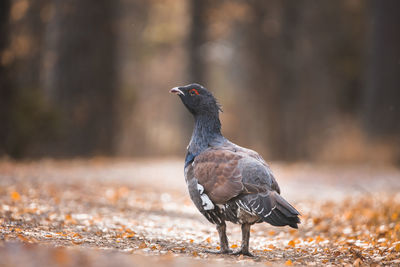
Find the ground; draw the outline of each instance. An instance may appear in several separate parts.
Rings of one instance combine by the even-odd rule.
[[[218,236],[215,228],[202,217],[191,202],[186,191],[181,160],[170,159],[150,160],[110,159],[16,162],[5,159],[0,162],[0,266],[74,266],[78,265],[107,266],[154,265],[164,266],[213,265],[219,266],[266,265],[331,265],[346,266],[381,265],[400,266],[400,171],[392,167],[363,165],[349,166],[271,163],[272,168],[282,189],[282,195],[300,211],[302,222],[298,230],[274,227],[264,223],[252,226],[250,244],[254,258],[243,256],[224,256],[205,253],[206,249],[218,249]],[[240,229],[238,225],[228,224],[228,236],[233,250],[240,248]]]

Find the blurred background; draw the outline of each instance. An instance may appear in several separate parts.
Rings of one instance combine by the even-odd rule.
[[[117,156],[144,157],[183,156],[192,130],[192,118],[176,96],[168,94],[169,88],[193,82],[201,83],[213,92],[223,106],[221,117],[224,135],[236,143],[257,150],[268,160],[329,162],[342,163],[371,162],[400,164],[400,0],[377,1],[346,0],[338,1],[186,0],[1,0],[0,5],[0,155],[13,158]]]

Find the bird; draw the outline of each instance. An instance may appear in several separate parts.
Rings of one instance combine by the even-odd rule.
[[[216,226],[220,242],[220,249],[216,251],[206,251],[214,253],[253,256],[249,249],[250,228],[253,224],[266,222],[274,226],[289,226],[297,229],[300,222],[300,213],[280,195],[280,188],[269,166],[257,152],[237,145],[230,141],[222,135],[219,115],[222,110],[221,105],[210,91],[200,84],[194,83],[189,85],[174,87],[169,92],[178,95],[186,108],[194,116],[194,129],[187,150],[184,166],[184,174],[190,198],[202,215],[210,222]],[[242,239],[240,249],[234,252],[230,249],[226,232],[226,221],[241,225]]]

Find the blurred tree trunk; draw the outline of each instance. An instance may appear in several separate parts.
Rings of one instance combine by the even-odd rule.
[[[37,149],[42,147],[43,142],[47,140],[52,130],[52,112],[45,98],[41,83],[42,47],[44,37],[45,11],[48,0],[39,0],[37,1],[11,1],[11,10],[8,27],[8,34],[9,44],[6,50],[7,56],[2,57],[4,65],[2,66],[7,69],[7,84],[1,91],[6,94],[3,101],[7,101],[2,108],[6,117],[2,134],[2,138],[4,153],[14,157],[31,156],[40,154]],[[1,12],[8,10],[1,8]],[[7,3],[7,1],[1,3]]]
[[[372,18],[370,37],[370,50],[368,56],[367,84],[363,100],[363,109],[362,113],[364,124],[369,134],[374,137],[381,138],[393,143],[397,153],[397,159],[400,163],[400,36],[399,32],[400,26],[400,1],[394,0],[389,0],[385,1],[371,1],[370,10]]]
[[[206,35],[207,23],[206,19],[207,15],[207,7],[210,3],[205,0],[190,0],[190,9],[191,19],[189,41],[188,49],[189,51],[189,78],[191,83],[195,82],[196,83],[204,84],[206,79],[205,74],[205,55],[204,51],[203,46],[206,42]]]
[[[206,71],[206,60],[205,58],[206,54],[204,50],[204,45],[207,41],[206,34],[208,24],[206,19],[208,10],[207,5],[210,4],[208,0],[191,0],[189,3],[189,11],[190,17],[189,34],[187,42],[187,51],[188,56],[187,65],[187,69],[188,83],[198,83],[207,87],[206,80],[207,82]],[[182,128],[185,132],[185,136],[190,136],[191,132],[192,132],[193,122],[192,118],[186,114],[181,114]]]
[[[116,128],[115,122],[116,114],[115,103],[117,92],[115,63],[116,57],[116,29],[114,29],[115,8],[118,2],[103,0],[90,0],[86,1],[74,0],[55,0],[55,6],[56,14],[50,23],[48,31],[49,36],[49,51],[46,59],[52,64],[48,69],[48,78],[47,90],[57,105],[62,118],[61,137],[53,146],[55,149],[54,154],[73,156],[78,155],[109,154],[113,152],[113,139]]]
[[[7,66],[7,61],[6,48],[8,44],[9,36],[9,13],[10,9],[11,1],[7,0],[2,0],[0,3],[0,155],[6,153],[6,149],[10,122],[9,113],[11,102],[12,95],[11,82]]]
[[[309,159],[318,154],[319,146],[323,146],[324,137],[331,126],[332,120],[339,113],[340,97],[338,88],[348,88],[348,80],[357,79],[343,72],[342,62],[358,62],[361,58],[351,58],[352,52],[359,47],[359,42],[355,41],[352,27],[348,26],[348,17],[353,17],[356,25],[359,18],[350,12],[343,2],[341,4],[325,2],[297,1],[250,1],[250,11],[251,15],[247,25],[247,64],[249,69],[248,84],[255,103],[255,116],[258,126],[257,132],[267,133],[259,135],[258,140],[264,138],[263,144],[270,158],[285,160],[304,160]],[[347,90],[343,90],[343,95],[347,95]],[[352,70],[356,77],[358,72]]]

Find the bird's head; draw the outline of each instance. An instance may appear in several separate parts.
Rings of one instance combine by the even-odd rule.
[[[175,87],[170,90],[170,92],[178,95],[181,99],[183,103],[186,107],[194,116],[201,115],[214,115],[218,116],[219,111],[222,111],[221,107],[214,96],[206,88],[201,85],[195,83],[184,86]]]

